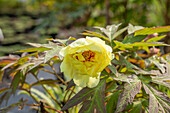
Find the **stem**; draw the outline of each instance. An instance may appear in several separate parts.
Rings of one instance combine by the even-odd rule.
[[[66,97],[69,91],[70,90],[67,90],[65,96],[64,94],[63,102],[66,103]]]
[[[72,90],[71,91],[71,92],[68,97],[67,102],[69,100],[71,96],[74,92],[75,86],[74,86]]]
[[[62,108],[61,104],[57,101],[54,97],[44,86],[45,85],[41,85],[44,89],[51,97],[58,105]],[[34,73],[33,75],[37,80],[39,83],[40,81],[36,75]]]
[[[67,86],[67,83],[59,76],[55,70],[56,69],[52,66],[54,65],[50,65],[54,73],[52,74],[56,75],[57,79],[58,77],[60,81]]]
[[[41,70],[49,73],[54,75],[54,73],[50,71],[43,68],[40,68]]]
[[[25,91],[30,94],[30,95],[34,100],[35,102],[36,100],[37,105],[39,103],[33,95],[32,95],[31,91],[26,89],[20,88],[20,89]]]
[[[48,106],[43,106],[46,108],[50,109],[59,113],[64,113],[62,111],[52,108]],[[38,104],[26,104],[24,105],[33,106],[41,106]]]
[[[44,107],[55,111],[59,113],[63,113],[63,112],[56,109],[52,108],[48,106],[44,106]]]

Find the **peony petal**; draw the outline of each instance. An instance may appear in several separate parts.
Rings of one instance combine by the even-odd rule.
[[[98,84],[100,80],[100,74],[99,72],[97,77],[89,77],[89,82],[88,80],[87,86],[90,88],[96,87]]]
[[[99,51],[99,52],[102,51],[106,50],[107,46],[106,48],[107,45],[104,43],[106,42],[96,37],[90,38],[91,37],[86,37],[87,42],[92,42],[94,43],[90,45],[90,50]],[[110,46],[107,47],[110,47],[109,50],[111,49],[112,50]]]
[[[91,43],[92,42],[88,43],[85,38],[81,38],[77,40],[70,44],[69,46],[73,48],[75,47],[79,47],[91,44]]]
[[[64,72],[64,74],[70,77],[73,77],[73,68],[69,68],[72,67],[72,63],[70,63],[70,55],[66,55],[66,56],[60,66],[61,70],[61,72]]]
[[[103,46],[96,43],[92,43],[91,45],[86,46],[87,49],[92,51],[95,52],[100,52],[104,51],[104,47]]]
[[[77,52],[82,52],[88,50],[87,48],[86,50],[86,46],[91,44],[93,42],[87,42],[85,38],[81,38],[77,40],[72,43],[66,47],[65,47],[61,50],[60,55],[65,56],[67,54],[73,54]]]
[[[80,74],[77,73],[75,74],[74,75],[73,80],[76,85],[82,87],[86,87],[89,80],[89,75],[85,75],[78,73]]]
[[[86,86],[90,88],[92,88],[96,86],[98,85],[96,84],[98,84],[100,80],[100,75],[99,77],[100,73],[99,72],[97,77],[90,77],[89,75],[75,74],[73,78],[74,83],[78,86],[81,87],[86,87]]]
[[[110,53],[112,52],[112,48],[110,46],[106,45],[105,44],[106,51]]]
[[[99,38],[95,37],[91,38],[92,37],[86,37],[87,42],[93,42],[103,45],[105,45],[105,41],[104,41]]]

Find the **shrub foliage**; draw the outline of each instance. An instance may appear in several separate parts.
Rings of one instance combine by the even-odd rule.
[[[1,112],[6,112],[17,106],[21,109],[26,105],[31,106],[43,113],[47,112],[51,113],[56,112],[60,113],[64,112],[69,113],[77,112],[82,113],[120,113],[120,112],[124,113],[128,112],[133,113],[149,112],[150,113],[168,113],[170,110],[170,90],[169,92],[170,84],[170,54],[162,54],[161,49],[155,48],[162,46],[170,46],[158,41],[166,37],[165,32],[170,32],[170,26],[146,28],[130,25],[122,29],[119,29],[120,24],[118,25],[111,25],[104,28],[98,27],[94,27],[99,30],[98,32],[90,31],[85,31],[82,35],[93,37],[98,37],[106,41],[106,44],[112,47],[113,51],[112,54],[114,58],[108,66],[102,71],[99,84],[93,88],[84,87],[86,88],[77,87],[72,80],[68,81],[63,74],[57,72],[53,65],[57,63],[61,63],[63,58],[59,55],[59,51],[77,38],[71,37],[65,40],[53,39],[49,39],[49,44],[27,43],[34,47],[16,52],[21,53],[30,53],[19,57],[10,56],[1,58],[0,66],[2,67],[0,75],[2,80],[4,73],[8,70],[12,78],[12,82],[8,84],[8,86],[0,89],[1,99],[0,105],[4,100],[8,101],[11,95],[15,95],[18,90],[20,94],[25,94],[34,99],[35,103],[31,104],[27,104],[27,100],[21,99],[18,103],[10,104],[12,105],[0,109]],[[58,79],[40,79],[38,76],[39,70],[44,71],[55,76]],[[33,76],[37,81],[33,83],[26,82],[27,76]],[[127,32],[127,35],[121,40],[117,40],[120,35]],[[44,91],[37,90],[34,86],[38,86],[39,85],[43,87]],[[50,66],[50,70],[43,67],[45,66]],[[157,32],[156,36],[152,35]]]

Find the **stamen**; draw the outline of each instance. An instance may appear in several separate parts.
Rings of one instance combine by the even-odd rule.
[[[78,60],[79,60],[77,55],[76,58]]]
[[[86,61],[90,61],[91,58],[95,56],[95,53],[89,50],[90,51],[84,51],[82,54],[82,55],[85,59]]]

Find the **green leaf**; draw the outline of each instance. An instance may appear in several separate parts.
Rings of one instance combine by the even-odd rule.
[[[123,111],[126,107],[128,103],[132,104],[133,102],[133,100],[136,94],[140,91],[141,87],[141,81],[139,80],[134,81],[136,82],[132,82],[129,84],[130,83],[125,83],[124,88],[124,89],[120,95],[119,98],[117,106],[116,112],[120,112]]]
[[[0,101],[1,99],[0,104],[0,106],[5,99],[6,101],[6,106],[8,103],[8,101],[12,94],[12,91],[10,90],[8,91],[6,91],[2,96],[1,94]]]
[[[21,52],[37,52],[35,51],[41,52],[45,51],[50,50],[50,48],[42,47],[35,47],[34,48],[24,49],[26,50],[15,51],[20,53]]]
[[[38,52],[34,52],[36,53],[32,53],[20,58],[19,60],[18,58],[18,62],[24,64],[26,61],[27,63],[28,58],[30,57],[38,54]]]
[[[132,110],[128,113],[142,113],[142,105],[141,101],[137,101],[132,104],[134,104]]]
[[[49,87],[48,90],[50,88],[52,90],[50,90],[52,95],[57,95],[56,99],[57,98],[61,100],[63,100],[65,95],[64,96],[63,91],[62,87],[61,87],[57,85],[55,87]],[[46,87],[47,87],[47,86],[46,85]],[[60,108],[61,110],[61,107]]]
[[[117,45],[113,48],[116,49],[117,49],[117,48],[121,50],[132,49],[133,47],[133,46],[126,44],[121,43],[123,42],[116,41],[112,41]]]
[[[165,86],[169,88],[170,88],[170,83],[166,82],[169,81],[170,81],[170,76],[168,75],[166,76],[151,76],[152,80],[152,82]]]
[[[1,94],[0,99],[1,101],[0,101],[0,106],[4,100],[6,100],[6,106],[10,97],[11,97],[12,93],[11,90],[8,90],[8,89],[10,89],[10,88],[3,88],[0,90],[0,94]],[[8,91],[7,91],[8,90]],[[5,92],[6,91],[6,92]]]
[[[108,30],[113,34],[116,32],[121,24],[122,23],[116,25],[116,24],[111,25],[107,25],[106,28]]]
[[[50,85],[54,85],[56,82],[60,82],[57,80],[50,79],[46,79],[44,80],[40,80],[36,82],[31,84],[30,87],[30,88],[37,85],[42,85],[46,84],[50,86]]]
[[[92,101],[90,100],[86,100],[83,104],[81,108],[78,113],[94,113],[94,109],[90,109],[90,111],[86,112],[88,111],[86,110],[90,108]],[[95,105],[93,103],[92,108],[94,108]]]
[[[52,50],[47,51],[47,53],[45,55],[44,62],[46,62],[50,59],[55,56],[59,56],[59,54],[60,50],[64,47],[62,46],[54,45],[53,47],[52,45]]]
[[[31,93],[35,93],[34,94],[39,96],[40,97],[44,100],[45,100],[48,105],[52,107],[55,107],[55,105],[52,100],[51,98],[47,97],[47,95],[46,95],[42,92],[34,88],[31,88]]]
[[[95,37],[98,37],[105,40],[110,42],[110,40],[106,37],[103,35],[102,34],[91,31],[86,30],[87,33],[80,33],[83,35]]]
[[[117,76],[118,76],[116,67],[113,65],[108,65],[108,67],[112,72],[113,73]]]
[[[139,47],[152,46],[170,46],[161,42],[136,42],[132,44],[128,44],[126,45]]]
[[[151,75],[162,76],[164,74],[161,74],[159,70],[156,70],[146,71],[139,68],[136,70],[135,71],[136,74],[147,75]]]
[[[147,40],[145,41],[148,42],[156,42],[164,38],[165,37],[167,36],[165,35],[161,35],[163,36],[154,37]]]
[[[166,69],[165,75],[170,75],[170,55],[168,59],[168,55],[166,61],[163,57],[162,55],[161,59],[161,63],[162,62],[166,65],[164,65]],[[159,56],[159,58],[160,58],[160,57]]]
[[[26,43],[28,44],[35,47],[41,47],[42,44],[36,43]]]
[[[159,27],[146,28],[139,30],[135,31],[135,36],[138,35],[148,35],[156,33],[169,32],[170,30],[170,26],[163,26]]]
[[[125,42],[125,44],[118,41],[112,41],[117,45],[112,49],[119,49],[125,51],[128,49],[129,50],[135,50],[134,46],[135,47],[142,47],[145,48],[143,47],[156,46],[170,46],[170,45],[165,44],[161,42],[137,42],[130,44],[126,44]]]
[[[120,35],[129,28],[127,27],[120,29],[119,31],[115,32],[111,38],[111,40],[113,40]]]
[[[22,75],[22,72],[21,71],[17,71],[16,73],[15,71],[14,77],[12,81],[11,86],[10,86],[12,89],[13,94],[15,95],[15,92],[19,84],[21,75]]]
[[[5,71],[5,70],[0,70],[0,80],[1,82]]]
[[[128,27],[128,34],[131,34],[140,29],[143,29],[145,27],[139,26],[134,26],[131,24],[129,24]]]
[[[10,63],[2,68],[1,70],[3,71],[8,68],[12,66],[18,62],[13,62],[11,63]]]
[[[20,90],[18,91],[17,95],[24,94],[25,95],[31,96],[30,93],[27,90]],[[33,94],[33,95],[35,95]],[[33,97],[35,97],[33,96]]]
[[[86,88],[84,88],[80,91],[66,103],[62,109],[62,111],[66,110],[76,105],[85,100],[93,93],[94,89]]]
[[[150,57],[149,60],[153,63],[160,69],[162,73],[165,73],[166,70],[165,69],[166,65],[162,63],[159,61],[158,62],[158,57],[154,56],[152,57]]]
[[[97,29],[98,29],[105,34],[106,34],[107,38],[108,37],[110,37],[110,32],[110,30],[108,29],[106,29],[102,27],[93,27]],[[109,38],[109,42],[110,40],[110,38]]]
[[[10,89],[11,88],[1,88],[0,90],[0,94]]]
[[[131,63],[127,60],[121,55],[119,55],[119,61],[121,62],[129,69],[135,68],[136,66]]]
[[[107,87],[105,91],[106,92],[111,92],[115,90],[116,90],[116,89],[118,86],[116,82],[114,81],[111,82],[106,84],[108,85],[105,87]]]
[[[61,39],[63,40],[59,39],[54,39],[52,40],[56,43],[59,43],[59,45],[66,46],[67,45],[67,41],[70,39]],[[70,38],[71,41],[73,38]]]
[[[166,87],[170,88],[170,84],[167,82],[166,81],[170,80],[169,76],[148,76],[150,77],[146,76],[139,76],[138,78],[142,80],[146,80],[157,84],[162,85]]]
[[[102,113],[106,113],[105,100],[104,102],[105,94],[105,90],[106,80],[103,79],[103,81],[102,79],[95,91],[93,96],[91,105],[94,106],[92,104],[94,100],[95,104],[94,102],[97,112]]]
[[[124,65],[129,69],[135,68],[137,67],[124,58],[124,56],[120,55],[119,56],[119,60],[113,59],[111,62],[118,65]]]
[[[26,63],[22,65],[20,65],[17,69],[17,70],[21,70],[22,71],[29,66],[34,65],[34,63],[28,63],[30,62]]]
[[[122,43],[126,44],[130,43],[139,42],[146,38],[146,36],[141,35],[137,36],[134,36],[134,32],[133,34],[130,34],[125,37],[122,42]]]
[[[104,78],[103,81],[102,79],[96,88],[95,88],[92,99],[90,105],[89,104],[87,109],[83,109],[86,110],[82,112],[86,113],[93,113],[90,111],[94,111],[95,107],[96,108],[96,112],[99,113],[106,113],[105,100],[104,102],[105,94],[105,83],[106,85],[105,81],[106,81]],[[86,105],[82,104],[84,105],[82,106],[88,106]],[[82,111],[79,112],[81,113]]]
[[[73,80],[73,78],[69,83],[66,89],[67,90],[74,86],[75,86],[75,84]]]
[[[114,113],[115,112],[117,103],[119,98],[120,92],[121,91],[118,91],[114,93],[111,95],[111,97],[107,103],[106,108],[107,113]]]
[[[116,33],[117,30],[118,30],[118,27],[122,24],[115,25],[115,24],[114,25],[108,25],[108,26],[106,26],[106,29],[101,27],[94,27],[101,30],[103,32],[108,36],[110,40],[114,39],[114,37],[116,37],[116,35],[114,36],[114,34]],[[117,33],[117,37],[119,35],[119,33],[121,33],[121,31],[119,33]],[[123,30],[122,30],[123,31]],[[114,37],[113,36],[114,36]],[[112,37],[113,37],[113,38]]]
[[[128,77],[128,75],[118,73],[118,75],[117,77],[115,76],[110,75],[112,76],[110,77],[117,81],[125,82],[130,83],[131,78]]]
[[[147,94],[149,94],[149,112],[152,113],[158,113],[158,111],[159,109],[159,112],[168,113],[169,110],[170,112],[170,98],[161,92],[159,92],[159,91],[155,89],[151,86],[148,84],[144,82],[143,81],[143,86]]]
[[[40,68],[37,66],[41,66],[39,65],[44,63],[44,61],[38,60],[39,61],[34,61],[34,66],[30,67],[28,71],[29,72],[33,70],[34,71],[38,72],[38,68]]]
[[[74,40],[78,40],[77,39],[71,36],[68,38],[68,41]]]
[[[148,98],[144,99],[145,98],[141,99],[141,103],[142,103],[143,110],[145,113],[149,113],[149,107],[148,109],[149,103],[149,102]],[[144,95],[146,95],[145,93]]]
[[[0,112],[2,113],[6,113],[11,110],[18,106],[22,105],[24,102],[23,100],[21,100],[17,103],[15,103],[10,105],[6,107],[0,108]],[[26,102],[27,101],[25,101],[25,102]]]

